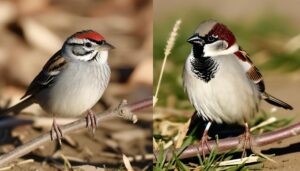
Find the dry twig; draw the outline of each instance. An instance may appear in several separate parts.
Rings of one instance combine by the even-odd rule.
[[[240,146],[240,137],[234,137],[230,138],[226,138],[221,140],[218,140],[218,147],[215,140],[211,141],[209,141],[207,146],[206,146],[202,149],[200,144],[192,145],[188,146],[181,154],[179,157],[181,159],[193,157],[195,157],[200,153],[201,155],[203,150],[205,154],[208,154],[212,149],[216,148],[218,153],[221,153],[229,150],[235,148],[239,148]],[[265,133],[257,136],[253,136],[251,140],[252,147],[258,147],[270,144],[281,140],[295,136],[299,134],[300,134],[300,122],[295,124],[279,130]],[[167,156],[167,160],[171,159],[173,154],[174,154],[173,151],[167,150],[166,149],[165,153]],[[159,152],[160,151],[156,151],[154,156],[158,156]],[[247,148],[250,149],[249,145]],[[179,151],[180,149],[176,150]]]
[[[134,121],[136,120],[136,117],[131,112],[143,109],[149,107],[153,105],[152,98],[152,97],[146,99],[127,105],[126,102],[122,101],[122,103],[115,109],[111,111],[106,111],[97,115],[97,122],[104,121],[112,118],[119,117],[120,117]],[[50,135],[48,131],[47,133],[35,138],[28,142],[16,148],[12,151],[8,153],[4,154],[0,156],[0,166],[2,166],[18,158],[23,156],[37,148],[44,143],[50,141]],[[63,135],[66,135],[79,129],[85,128],[86,124],[85,118],[83,118],[75,121],[66,125],[61,126],[61,128]]]

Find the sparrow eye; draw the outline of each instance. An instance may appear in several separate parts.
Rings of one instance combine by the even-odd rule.
[[[92,44],[89,42],[85,43],[84,45],[89,48],[92,47]]]
[[[207,37],[207,39],[210,43],[211,42],[215,41],[216,38],[210,35]]]

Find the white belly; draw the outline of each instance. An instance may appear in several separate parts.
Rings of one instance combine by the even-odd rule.
[[[208,82],[201,81],[191,70],[191,65],[190,61],[192,57],[191,54],[187,59],[184,72],[183,74],[184,86],[190,101],[203,119],[219,123],[225,122],[226,123],[235,123],[250,119],[257,111],[259,100],[259,93],[255,85],[247,77],[241,66],[235,57],[225,56],[218,56],[214,58],[218,63],[218,69],[214,77]]]
[[[76,116],[80,115],[85,112],[89,109],[93,107],[101,97],[109,82],[110,74],[110,70],[108,64],[96,65],[90,65],[69,63],[67,67],[70,67],[61,75],[59,75],[54,86],[46,90],[41,91],[36,97],[38,100],[38,102],[45,111],[51,114],[58,116]]]

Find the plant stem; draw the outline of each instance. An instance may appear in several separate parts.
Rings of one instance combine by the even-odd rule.
[[[117,117],[121,117],[125,119],[133,120],[135,115],[134,116],[131,112],[143,109],[149,107],[153,105],[152,97],[146,99],[127,105],[126,102],[122,101],[122,103],[115,109],[111,111],[106,111],[97,115],[97,122],[104,121],[113,118]],[[2,166],[14,160],[27,154],[37,148],[44,143],[50,141],[50,136],[49,132],[47,132],[42,135],[37,137],[26,143],[16,148],[12,151],[8,153],[4,154],[0,156],[0,166]],[[86,127],[86,122],[85,118],[83,118],[75,121],[71,123],[64,125],[60,127],[62,131],[63,135],[73,132],[76,130],[81,129]]]
[[[175,39],[176,41],[177,32],[181,23],[181,21],[180,19],[175,22],[177,23],[175,23],[169,38],[167,42],[167,44],[164,53],[164,58],[161,69],[157,85],[155,93],[154,98],[153,106],[155,106],[157,101],[158,101],[158,94],[160,87],[163,74],[167,59],[167,58],[171,52],[172,49],[174,45]]]
[[[215,140],[213,140],[208,142],[208,146],[204,146],[203,150],[201,147],[201,144],[190,145],[183,151],[179,157],[181,159],[189,158],[191,157],[195,157],[200,154],[202,154],[202,150],[206,154],[210,153],[212,149],[216,148],[218,153],[222,153],[231,149],[236,148],[240,148],[241,142],[241,138],[239,137],[230,137],[232,138],[227,138],[220,140],[218,140],[218,145],[217,145]],[[295,136],[299,134],[300,134],[300,122],[295,124],[294,124],[285,128],[275,131],[265,133],[257,136],[253,136],[251,137],[251,141],[252,147],[257,147],[264,146],[275,142],[278,141]],[[167,150],[163,152],[167,155],[167,160],[171,159],[174,152],[170,151],[171,150]],[[159,152],[157,151],[156,150],[154,155],[158,156]],[[250,149],[251,147],[249,146],[246,148]],[[179,152],[179,149],[174,150]]]

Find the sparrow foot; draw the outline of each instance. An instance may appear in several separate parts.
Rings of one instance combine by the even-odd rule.
[[[95,114],[92,110],[88,110],[88,112],[86,116],[86,128],[87,128],[91,129],[93,136],[98,125],[97,124],[97,119]]]
[[[208,131],[204,131],[203,135],[201,139],[201,146],[203,159],[205,159],[205,149],[204,151],[205,145],[209,151],[208,140]]]
[[[242,158],[247,157],[247,155],[246,151],[248,147],[251,149],[252,149],[251,136],[250,130],[248,125],[249,124],[245,123],[245,131],[241,138],[241,141],[243,145],[242,146],[242,156],[241,156]]]
[[[205,159],[205,152],[204,148],[206,145],[208,152],[210,149],[209,150],[208,140],[209,136],[208,138],[208,132],[211,125],[211,122],[208,122],[203,133],[202,137],[200,143],[201,141],[201,146],[203,159]]]
[[[61,139],[63,136],[62,132],[59,126],[56,122],[55,117],[53,120],[52,127],[50,131],[50,137],[52,142],[55,138],[56,136],[56,138],[59,143],[59,145],[63,144],[61,143]]]

